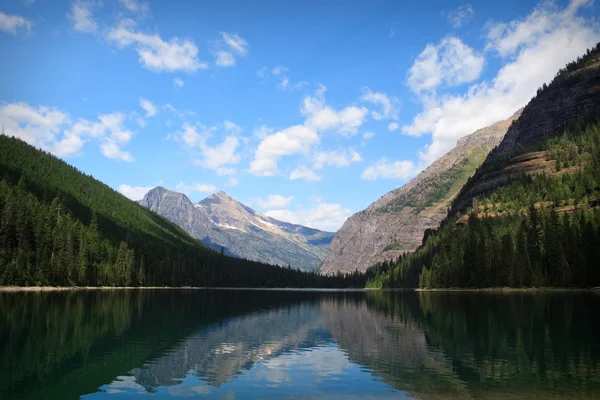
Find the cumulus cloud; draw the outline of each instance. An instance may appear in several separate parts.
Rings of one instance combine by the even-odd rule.
[[[405,160],[390,162],[387,158],[383,157],[372,165],[366,168],[361,176],[363,180],[392,179],[408,180],[418,174],[422,168],[419,166],[415,166],[413,162]]]
[[[433,90],[444,84],[448,86],[455,86],[476,80],[482,72],[485,59],[482,55],[477,54],[472,48],[462,42],[459,38],[453,37],[444,38],[438,45],[430,43],[426,47],[419,55],[408,72],[407,82],[410,88],[416,93],[421,93],[425,91]]]
[[[135,201],[143,199],[146,193],[148,193],[153,187],[130,186],[128,185],[122,184],[118,186],[119,192],[130,199]]]
[[[444,94],[433,100],[423,101],[424,110],[413,118],[412,123],[402,127],[403,134],[416,135],[432,134],[432,142],[420,153],[420,158],[427,163],[434,161],[453,147],[458,139],[495,122],[507,118],[528,102],[542,83],[550,81],[559,69],[597,43],[600,39],[600,33],[596,23],[579,15],[582,9],[591,3],[585,0],[572,0],[568,6],[562,9],[553,3],[545,2],[536,7],[530,14],[521,19],[508,22],[491,22],[487,24],[487,42],[485,47],[488,53],[498,56],[504,64],[493,79],[472,84],[463,94]],[[411,69],[431,71],[431,77],[425,73],[409,74],[409,85],[416,92],[437,87],[442,81],[457,82],[456,74],[452,73],[449,81],[435,64],[427,68],[417,67],[426,58],[420,56]],[[445,66],[441,71],[464,71],[464,61],[459,61],[459,67]],[[477,75],[468,73],[467,78]]]
[[[308,167],[304,166],[299,166],[290,172],[289,179],[293,181],[302,179],[311,182],[315,182],[321,180],[321,177],[312,169]]]
[[[349,106],[337,111],[326,104],[324,96],[326,87],[321,85],[316,92],[314,96],[308,96],[304,98],[301,112],[307,117],[305,124],[310,127],[318,131],[324,131],[334,129],[343,135],[353,135],[357,133],[359,128],[366,120],[368,113],[368,109],[364,107]]]
[[[140,99],[140,106],[146,113],[146,117],[152,117],[156,115],[157,113],[157,109],[155,105],[150,101],[144,98]]]
[[[119,0],[119,2],[123,8],[132,13],[144,16],[150,13],[150,7],[148,3],[143,1],[135,0]]]
[[[194,164],[214,171],[219,175],[231,175],[237,172],[233,166],[239,163],[241,158],[237,150],[240,143],[240,139],[237,135],[241,132],[241,128],[230,121],[225,121],[224,125],[225,130],[232,134],[224,137],[220,143],[212,146],[207,143],[210,137],[217,131],[217,127],[212,127],[208,128],[200,124],[192,125],[186,122],[182,125],[183,132],[176,136],[177,140],[184,142],[188,147],[200,149],[201,158],[195,159]]]
[[[346,167],[354,163],[362,161],[361,155],[354,149],[351,148],[347,150],[321,151],[314,154],[313,157],[313,167],[315,170],[319,170],[326,166],[341,167]]]
[[[388,130],[393,132],[399,129],[399,124],[395,122],[393,122],[388,125]]]
[[[266,133],[264,129],[260,132],[261,141],[255,152],[254,159],[250,166],[249,172],[258,176],[271,176],[277,174],[277,164],[280,157],[301,154],[308,155],[312,146],[319,143],[319,132],[335,129],[344,136],[356,134],[359,127],[365,122],[368,112],[367,108],[351,106],[337,111],[327,105],[324,96],[326,90],[325,86],[320,85],[312,96],[306,96],[303,101],[301,112],[306,118],[303,125],[295,125],[274,133]],[[320,179],[310,167],[298,167],[290,175],[291,180],[297,179],[316,180]]]
[[[265,137],[261,142],[256,150],[254,159],[251,163],[249,171],[250,173],[261,176],[271,176],[275,174],[277,170],[277,161],[282,156],[287,156],[300,153],[307,153],[312,145],[318,143],[319,139],[316,131],[309,127],[302,125],[295,125]]]
[[[458,28],[472,19],[475,13],[472,6],[469,4],[459,6],[456,10],[455,10],[447,14],[447,17],[449,24],[455,28]]]
[[[194,72],[200,69],[204,69],[208,67],[205,62],[201,62],[198,58],[198,49],[191,38],[182,39],[175,37],[167,41],[163,40],[158,34],[149,34],[138,31],[135,22],[130,19],[125,19],[120,22],[118,26],[109,29],[107,36],[108,40],[114,43],[120,48],[133,47],[139,56],[139,61],[142,66],[154,72],[162,72],[166,71],[171,72],[177,71]]]
[[[234,66],[236,62],[234,55],[231,52],[220,50],[215,52],[215,64],[220,67],[225,67]]]
[[[293,211],[289,209],[276,209],[265,212],[266,215],[276,219],[295,224],[298,224],[326,231],[337,231],[349,216],[352,214],[351,210],[344,208],[339,204],[319,203],[310,207],[306,208],[299,206],[297,210]]]
[[[248,52],[248,42],[237,34],[224,32],[220,32],[218,39],[214,42],[215,49],[213,52],[215,59],[215,64],[219,67],[233,67],[236,63],[235,55],[242,56],[246,56]]]
[[[25,103],[11,103],[0,106],[0,123],[4,125],[6,134],[17,137],[35,146],[50,152],[58,156],[69,156],[78,154],[88,140],[94,139],[100,142],[100,148],[105,157],[127,161],[133,161],[133,156],[129,153],[122,150],[121,146],[125,145],[133,138],[134,132],[124,126],[126,117],[123,113],[117,112],[99,115],[98,121],[80,119],[73,123],[67,113],[58,109],[43,106],[33,107]]]
[[[266,199],[259,198],[257,201],[258,205],[263,208],[276,209],[282,209],[288,207],[293,200],[293,196],[284,196],[276,194],[269,194]]]
[[[69,13],[67,13],[67,18],[72,21],[74,30],[80,32],[89,33],[97,31],[98,26],[93,17],[93,10],[102,5],[102,3],[89,0],[77,0],[73,2]]]
[[[0,11],[0,30],[13,35],[16,35],[18,31],[23,30],[30,32],[33,24],[32,21],[22,16],[16,15],[11,15]]]
[[[174,78],[173,81],[173,83],[176,88],[180,88],[184,86],[184,81],[182,79],[178,78]]]
[[[176,185],[176,191],[183,193],[187,195],[194,193],[215,193],[218,189],[217,187],[211,184],[193,183],[188,184],[181,182]]]
[[[232,187],[236,186],[240,183],[239,180],[232,176],[230,176],[227,181],[226,186]]]
[[[381,111],[371,111],[371,115],[374,120],[393,119],[397,119],[398,115],[397,104],[399,101],[395,96],[389,96],[385,93],[379,92],[375,92],[371,91],[368,87],[364,87],[363,92],[361,96],[361,101],[367,102],[381,106]]]

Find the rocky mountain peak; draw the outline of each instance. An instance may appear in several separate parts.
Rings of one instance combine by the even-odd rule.
[[[184,229],[193,237],[218,250],[223,246],[228,254],[259,261],[282,265],[289,265],[306,270],[313,270],[320,264],[325,255],[334,233],[321,231],[276,220],[262,214],[243,204],[223,191],[216,192],[194,205],[185,194],[174,192],[159,186],[149,192],[140,203],[170,220]]]

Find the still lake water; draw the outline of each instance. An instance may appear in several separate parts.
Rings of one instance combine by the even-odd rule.
[[[42,293],[0,293],[0,399],[87,399],[92,400],[141,398],[164,399],[196,397],[215,399],[277,398],[312,399],[359,398],[474,399],[600,399],[600,293],[503,293],[329,292],[286,291],[167,290],[108,290]]]

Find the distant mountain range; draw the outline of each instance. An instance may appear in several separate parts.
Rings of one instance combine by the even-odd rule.
[[[262,214],[243,204],[222,191],[212,195],[195,204],[184,194],[171,191],[161,187],[156,187],[147,193],[139,203],[165,217],[182,228],[193,237],[218,250],[223,247],[226,254],[242,258],[301,269],[307,271],[312,271],[318,268],[326,254],[335,233],[332,233],[280,221]]]
[[[521,109],[511,117],[481,129],[459,140],[455,148],[436,161],[405,185],[384,195],[365,209],[348,218],[342,227],[336,234],[321,269],[323,273],[363,271],[376,263],[396,258],[402,254],[416,249],[422,242],[424,232],[428,229],[437,228],[446,215],[452,201],[469,178],[486,158],[489,152],[500,143],[512,122],[520,116]]]

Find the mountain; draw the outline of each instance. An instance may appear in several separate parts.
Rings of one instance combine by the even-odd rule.
[[[559,71],[551,83],[538,89],[537,95],[526,105],[517,121],[511,126],[497,149],[491,152],[481,166],[461,190],[453,203],[448,216],[437,231],[428,234],[423,246],[397,263],[376,266],[377,275],[369,282],[369,286],[384,287],[514,287],[548,286],[561,287],[587,287],[600,285],[600,102],[600,44]]]
[[[520,115],[519,111],[509,118],[477,131],[460,139],[454,149],[433,163],[415,178],[400,188],[388,193],[372,204],[366,209],[348,218],[340,230],[336,233],[321,269],[322,273],[332,273],[338,271],[350,272],[356,269],[363,271],[374,264],[386,260],[393,259],[406,252],[413,251],[421,244],[424,232],[428,229],[437,228],[447,214],[447,210],[456,194],[483,161],[491,150],[499,144],[512,122]]]
[[[218,250],[223,246],[226,253],[233,256],[284,266],[288,265],[308,271],[313,271],[318,267],[326,254],[334,234],[332,233],[280,221],[262,214],[243,204],[222,191],[212,195],[195,204],[184,194],[170,191],[162,187],[157,187],[148,192],[139,203],[165,217],[182,228],[193,237]]]
[[[111,188],[51,155],[35,148],[18,139],[0,135],[0,285],[120,286],[201,286],[293,287],[344,286],[350,281],[339,278],[329,278],[263,263],[225,256],[199,242],[173,223],[123,196]],[[298,235],[306,234],[307,240],[319,245],[327,240],[327,235],[298,227]],[[197,207],[206,207],[218,200],[214,198]],[[225,223],[230,222],[224,216],[215,214],[214,218],[222,218]],[[294,231],[294,226],[273,227]],[[300,253],[301,245],[288,251]],[[363,278],[357,277],[356,285]],[[175,202],[184,200],[180,196]]]

